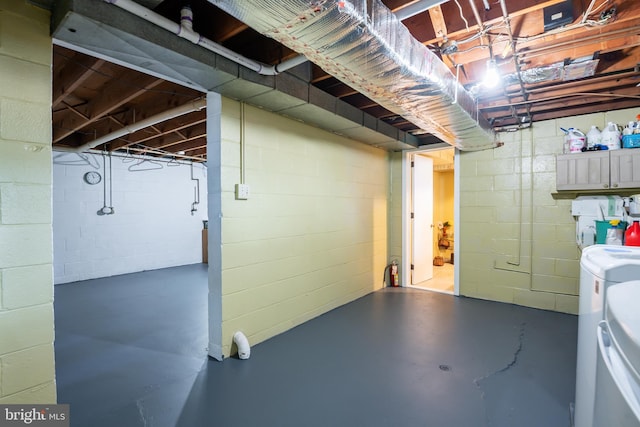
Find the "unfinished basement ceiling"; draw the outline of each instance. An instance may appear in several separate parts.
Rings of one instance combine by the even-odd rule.
[[[392,12],[411,16],[401,20],[413,37],[437,55],[475,98],[479,115],[498,131],[550,119],[640,106],[640,11],[631,0],[506,0],[506,19],[500,3],[495,0],[450,0],[433,6],[434,1],[382,0]],[[53,124],[54,146],[77,147],[124,126],[202,97],[202,92],[162,79],[150,76],[89,56],[86,47],[78,53],[71,43],[54,47],[54,101]],[[441,143],[440,139],[430,134],[410,119],[390,110],[341,81],[313,63],[295,76],[306,80],[312,92],[325,93],[328,99],[351,108],[338,108],[346,118],[354,117],[354,109],[380,123],[369,127],[393,137],[395,129],[405,145],[379,144],[383,148],[391,150]],[[259,33],[206,0],[190,0],[194,15],[193,29],[205,37],[250,59],[267,64],[278,64],[297,55],[293,50]],[[153,153],[180,153],[198,159],[205,159],[204,110],[178,117],[116,139],[98,148]],[[172,21],[178,22],[184,2],[179,0],[140,0],[139,2]],[[504,79],[492,90],[481,84],[490,58]],[[563,24],[547,22],[545,30],[545,15],[552,16],[562,15]],[[416,14],[406,13],[409,7],[425,9]],[[312,3],[331,4],[333,0]]]

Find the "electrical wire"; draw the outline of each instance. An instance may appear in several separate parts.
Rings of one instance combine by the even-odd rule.
[[[465,25],[468,33],[469,29],[469,25],[468,22],[465,17],[464,17],[462,8],[458,1],[459,0],[454,0],[459,10],[460,14],[460,16],[465,23]]]

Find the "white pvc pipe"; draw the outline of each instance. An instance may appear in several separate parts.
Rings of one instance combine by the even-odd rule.
[[[250,358],[250,348],[248,340],[246,336],[242,332],[238,331],[234,333],[233,338],[234,342],[238,348],[238,352],[239,358],[244,360]]]
[[[192,30],[192,25],[193,15],[190,9],[186,7],[181,10],[181,24],[176,23],[154,12],[131,0],[102,0],[119,7],[141,18],[213,52],[222,56],[263,75],[275,75],[287,70],[307,61],[306,56],[300,55],[276,65],[268,65],[249,59],[202,36],[198,33]]]
[[[407,19],[425,11],[435,6],[443,3],[448,0],[421,0],[416,2],[409,4],[399,9],[394,12],[395,16],[401,21]]]
[[[73,148],[73,152],[81,152],[111,141],[145,128],[173,118],[206,108],[206,100],[202,99],[184,104],[178,107],[168,110],[127,126],[82,145],[78,147]]]

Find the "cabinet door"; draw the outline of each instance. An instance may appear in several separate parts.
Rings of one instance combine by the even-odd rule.
[[[557,173],[557,190],[574,190],[605,189],[609,188],[609,151],[597,151],[595,152],[589,152],[559,155],[557,157],[556,169]]]
[[[640,149],[623,149],[610,151],[610,170],[611,176],[610,180],[611,184],[611,188],[636,188],[640,187]]]

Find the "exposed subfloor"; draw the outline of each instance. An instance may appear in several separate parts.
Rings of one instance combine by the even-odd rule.
[[[389,288],[371,294],[252,347],[249,360],[230,358],[221,363],[207,359],[207,265],[191,265],[55,286],[56,356],[58,402],[71,404],[71,425],[76,427],[179,426],[307,426],[363,426],[550,427],[570,425],[569,406],[574,397],[577,323],[575,316],[413,289]]]

